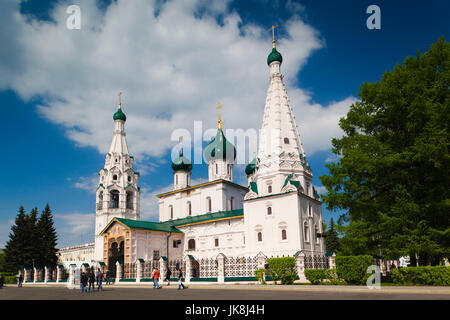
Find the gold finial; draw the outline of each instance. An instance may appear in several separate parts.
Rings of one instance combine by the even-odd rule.
[[[272,30],[273,42],[273,48],[275,48],[275,38],[274,29],[277,28],[277,25],[272,25],[272,27],[267,30]]]
[[[119,99],[119,104],[118,105],[120,109],[121,107],[121,103],[122,105],[121,100],[122,92],[120,92],[118,93]]]
[[[218,102],[218,106],[216,108],[218,111],[218,118],[219,118],[218,122],[218,126],[220,129],[223,122],[221,119],[221,115],[220,110],[223,106],[220,102]]]

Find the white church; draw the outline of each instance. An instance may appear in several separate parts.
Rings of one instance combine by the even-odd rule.
[[[320,237],[322,230],[321,200],[313,187],[312,176],[280,70],[282,55],[277,51],[273,40],[273,48],[267,59],[270,76],[256,157],[245,168],[249,183],[245,187],[233,182],[233,174],[236,149],[224,134],[220,117],[216,137],[202,150],[209,167],[209,182],[191,185],[192,163],[184,156],[182,147],[177,158],[172,162],[173,176],[173,190],[159,195],[159,222],[141,221],[140,216],[140,200],[139,173],[134,170],[134,158],[130,154],[127,146],[125,128],[126,117],[119,100],[118,111],[113,115],[115,129],[112,142],[103,167],[99,172],[99,184],[96,192],[95,261],[113,272],[116,264],[130,265],[138,262],[157,261],[161,259],[182,261],[188,257],[193,261],[215,259],[219,255],[236,259],[261,255],[268,257],[294,256],[301,252],[324,256],[325,252],[324,238]]]

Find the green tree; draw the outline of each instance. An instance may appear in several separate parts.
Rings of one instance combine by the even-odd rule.
[[[57,235],[56,230],[54,226],[53,218],[49,204],[47,204],[45,208],[42,212],[37,224],[37,228],[40,239],[39,240],[39,249],[41,253],[40,256],[42,260],[40,260],[41,265],[44,266],[49,265],[55,268],[58,260],[57,253]]]
[[[329,231],[328,229],[326,232],[326,239],[325,237],[326,250],[336,252],[340,250],[340,244],[339,240],[338,233],[335,228],[335,224],[334,223],[333,218],[331,218]]]
[[[426,53],[406,58],[403,64],[399,64],[391,71],[385,72],[379,83],[363,83],[359,92],[360,101],[353,104],[345,117],[340,119],[339,125],[344,132],[343,138],[332,140],[332,151],[341,157],[337,163],[328,164],[329,174],[319,177],[328,192],[323,198],[329,210],[345,210],[337,229],[346,235],[341,239],[342,250],[351,255],[374,254],[395,258],[403,255],[418,256],[420,265],[431,263],[436,265],[442,257],[450,257],[450,211],[449,132],[450,44],[441,37]],[[348,223],[343,227],[342,219]]]
[[[15,220],[15,224],[11,228],[10,239],[7,243],[5,249],[4,265],[5,271],[14,272],[20,267],[32,267],[32,259],[29,253],[29,222],[30,222],[29,218],[26,214],[22,205],[19,209],[18,214]]]

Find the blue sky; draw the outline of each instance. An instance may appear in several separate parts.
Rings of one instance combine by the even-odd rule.
[[[118,91],[124,91],[124,110],[128,118],[126,125],[128,145],[137,162],[135,169],[141,173],[140,185],[143,192],[143,217],[152,221],[157,217],[154,195],[172,184],[172,173],[169,165],[171,149],[177,143],[171,140],[171,132],[177,128],[192,130],[193,120],[201,120],[205,129],[214,128],[217,118],[215,107],[218,100],[224,103],[223,117],[227,128],[260,128],[267,86],[268,69],[265,60],[271,49],[271,35],[267,28],[277,23],[278,50],[284,55],[282,70],[314,176],[314,184],[320,189],[319,176],[328,172],[324,164],[335,159],[329,149],[330,138],[340,135],[337,122],[356,98],[360,83],[378,81],[383,73],[418,51],[423,52],[442,35],[449,39],[450,4],[445,1],[263,1],[191,1],[187,2],[139,1],[120,1],[100,1],[96,7],[93,1],[29,1],[7,0],[0,3],[1,37],[4,46],[0,58],[0,99],[4,115],[1,166],[5,169],[0,184],[0,248],[4,245],[20,204],[29,212],[34,206],[41,210],[48,202],[53,211],[61,246],[92,241],[96,178],[111,140]],[[65,11],[69,4],[79,4],[82,15],[82,30],[67,30],[64,26],[68,16]],[[381,30],[368,30],[366,8],[375,3],[381,8]],[[192,179],[207,179],[206,165],[195,165]],[[244,165],[236,166],[238,183],[245,184]],[[340,214],[327,211],[324,205],[323,215],[326,222]],[[145,13],[157,10],[156,19],[150,19]]]

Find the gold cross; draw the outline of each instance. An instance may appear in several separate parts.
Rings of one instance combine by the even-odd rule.
[[[119,99],[119,108],[121,108],[121,100],[122,92],[120,92],[118,93]]]
[[[216,108],[218,111],[219,120],[218,121],[219,127],[220,129],[223,122],[221,119],[221,115],[220,110],[223,106],[220,102],[218,102],[218,106]]]
[[[273,42],[273,48],[275,48],[275,40],[274,29],[277,28],[277,25],[272,25],[272,27],[267,30],[272,30]]]

